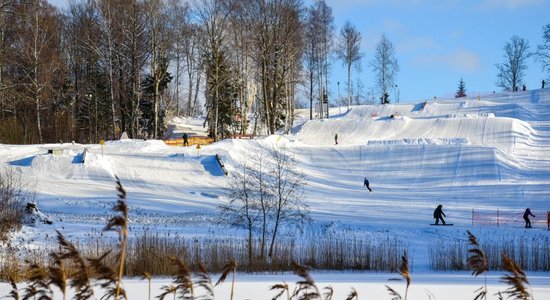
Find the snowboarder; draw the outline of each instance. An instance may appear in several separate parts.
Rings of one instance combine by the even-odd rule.
[[[443,216],[447,217],[446,216],[443,212],[442,210],[442,206],[441,204],[437,206],[437,207],[434,211],[433,216],[435,219],[435,224],[437,225],[439,224],[439,220],[441,220],[443,225],[447,224],[446,223],[442,217]]]
[[[338,145],[338,134],[336,133],[334,137],[335,143],[335,145]]]
[[[530,216],[534,217],[536,216],[532,214],[530,208],[527,208],[524,213],[523,216],[524,219],[526,223],[525,224],[525,228],[532,228],[531,223],[529,217]]]
[[[188,141],[188,135],[187,133],[183,133],[183,146],[189,146]]]
[[[364,186],[368,188],[367,189],[370,191],[368,192],[372,192],[372,189],[370,188],[368,179],[365,177],[364,182]]]

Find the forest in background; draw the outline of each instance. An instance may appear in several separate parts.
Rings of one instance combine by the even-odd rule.
[[[0,0],[0,143],[16,144],[62,142],[95,143],[102,139],[115,139],[124,131],[132,138],[161,138],[167,117],[206,115],[205,125],[214,141],[236,133],[269,134],[280,128],[290,129],[299,85],[303,85],[310,103],[311,115],[326,116],[326,109],[317,103],[327,94],[329,55],[335,46],[334,25],[331,8],[323,1],[317,1],[309,8],[298,0],[199,0],[190,2],[182,0],[78,0],[70,2],[67,9],[61,10],[42,0]]]
[[[0,143],[23,144],[61,142],[96,143],[103,139],[117,139],[123,131],[131,138],[162,138],[166,120],[175,116],[205,116],[204,126],[214,141],[236,134],[274,134],[278,129],[288,133],[292,127],[295,107],[309,108],[309,119],[329,117],[329,105],[346,105],[372,103],[390,104],[389,91],[397,88],[396,77],[400,69],[392,43],[383,33],[369,61],[369,67],[375,78],[366,96],[360,79],[352,82],[352,70],[359,70],[364,53],[361,49],[362,35],[349,21],[336,33],[332,10],[324,0],[317,0],[308,6],[299,0],[73,0],[63,11],[53,6],[46,0],[0,0]],[[543,71],[550,71],[550,24],[543,27],[543,43],[531,51],[528,41],[515,35],[503,47],[502,63],[494,65],[498,70],[497,85],[507,91],[518,91],[523,83],[528,59],[532,57],[541,64]],[[331,94],[329,76],[331,69],[338,61],[347,72],[342,98],[338,81],[338,99],[328,99]],[[466,85],[461,77],[456,98],[467,97]]]

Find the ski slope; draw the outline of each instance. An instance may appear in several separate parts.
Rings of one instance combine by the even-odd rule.
[[[71,238],[85,235],[93,229],[102,228],[111,214],[110,210],[116,198],[114,176],[118,175],[127,191],[132,228],[177,232],[189,235],[242,235],[238,230],[230,231],[216,227],[217,206],[224,203],[228,179],[214,160],[217,153],[221,156],[230,174],[241,160],[260,151],[260,147],[276,147],[292,153],[298,162],[298,169],[305,174],[304,199],[310,206],[313,222],[305,231],[320,236],[328,232],[345,232],[363,236],[375,235],[384,236],[391,235],[405,241],[413,250],[413,259],[421,270],[427,268],[427,245],[434,239],[465,239],[467,229],[481,236],[524,237],[548,237],[545,216],[550,207],[550,89],[523,92],[492,94],[484,97],[428,101],[414,104],[353,106],[350,110],[333,108],[329,119],[307,121],[308,111],[298,111],[299,119],[291,134],[270,136],[253,140],[224,140],[202,148],[166,146],[161,140],[134,140],[108,141],[104,146],[75,144],[19,145],[0,145],[0,163],[14,168],[21,173],[27,184],[26,193],[37,202],[41,211],[50,216],[55,224],[24,228],[14,239],[31,236],[36,240],[60,230]],[[505,226],[472,226],[472,210],[493,212],[497,210],[515,217]],[[433,209],[441,203],[450,222],[456,226],[443,228],[430,226]],[[533,230],[522,229],[521,214],[529,206],[536,216]],[[373,192],[369,193],[362,185],[364,176],[369,179]],[[63,155],[48,155],[47,150],[53,148],[63,149]],[[339,135],[339,145],[334,145],[334,133]],[[285,233],[292,236],[301,234],[288,229]]]

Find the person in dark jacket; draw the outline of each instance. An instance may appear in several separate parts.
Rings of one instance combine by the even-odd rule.
[[[437,207],[434,211],[433,215],[435,219],[435,224],[437,225],[439,224],[439,220],[441,220],[443,225],[447,224],[446,223],[442,217],[443,216],[447,217],[446,216],[442,210],[442,206],[441,204],[437,206]]]
[[[368,179],[365,177],[364,182],[364,186],[368,188],[367,189],[370,191],[368,192],[372,192],[372,189],[370,188]]]
[[[182,138],[183,136],[183,146],[189,146],[188,141],[188,135],[187,133],[183,133]]]
[[[338,145],[338,134],[336,133],[334,137],[335,143],[335,145]]]
[[[532,228],[531,223],[529,217],[530,216],[534,217],[536,216],[532,214],[530,208],[527,208],[524,213],[523,216],[523,217],[525,221],[525,228]]]

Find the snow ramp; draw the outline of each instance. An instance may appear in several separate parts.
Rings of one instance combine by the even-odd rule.
[[[520,120],[508,118],[480,117],[476,118],[466,117],[454,117],[427,119],[413,119],[405,116],[401,117],[370,119],[333,119],[315,120],[307,122],[296,136],[297,141],[310,145],[334,145],[334,134],[338,134],[339,145],[366,145],[375,141],[388,141],[421,139],[428,140],[467,141],[471,145],[496,147],[503,151],[512,152],[516,149],[528,146],[531,138],[532,130],[528,123]]]

